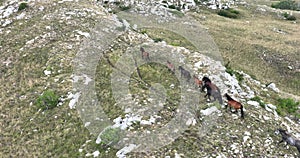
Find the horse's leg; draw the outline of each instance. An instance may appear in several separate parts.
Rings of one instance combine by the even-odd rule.
[[[190,82],[191,77],[189,73],[188,72],[187,77],[188,82]]]
[[[236,108],[235,111],[232,113],[237,113],[238,112]]]
[[[207,94],[209,101],[208,102],[212,101],[211,100],[210,96],[211,96],[208,92]]]
[[[216,99],[214,95],[211,96],[213,96],[213,100],[209,101],[212,102],[216,101]]]
[[[283,138],[279,143],[278,141],[278,145],[282,143],[283,142],[284,142]]]

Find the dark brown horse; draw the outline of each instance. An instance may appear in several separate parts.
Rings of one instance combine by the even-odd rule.
[[[278,144],[282,143],[283,142],[287,142],[287,144],[291,145],[296,147],[300,155],[300,140],[296,139],[286,132],[286,130],[280,129],[276,130],[281,134],[282,138],[282,139]]]
[[[207,77],[203,77],[202,80],[203,83],[204,81],[203,87],[202,85],[201,91],[203,92],[205,88],[207,90],[207,94],[203,97],[207,97],[208,95],[208,97],[210,101],[210,102],[214,102],[217,98],[219,102],[222,106],[223,102],[220,90],[219,89],[216,85],[212,83],[210,79]],[[214,100],[212,100],[211,101],[210,96],[213,96]]]
[[[167,66],[170,71],[174,74],[175,72],[175,67],[171,62],[167,61]]]
[[[142,57],[142,59],[146,59],[144,60],[149,61],[150,60],[149,53],[145,51],[143,47],[140,48],[140,49]]]
[[[236,113],[239,108],[241,111],[241,118],[244,118],[243,105],[239,102],[230,97],[226,92],[225,95],[225,96],[228,101],[228,102],[225,106],[226,110],[229,105],[230,112],[231,111],[232,113],[231,108],[234,108],[235,109],[234,113]]]

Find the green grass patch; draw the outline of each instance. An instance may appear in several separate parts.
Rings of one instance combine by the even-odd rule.
[[[37,107],[41,108],[43,110],[52,109],[56,107],[59,101],[59,96],[56,95],[54,91],[50,90],[46,90],[41,96],[40,95],[36,101],[36,103]]]
[[[122,132],[120,128],[107,128],[107,130],[106,128],[100,136],[101,140],[101,143],[103,143],[107,145],[114,145],[120,141],[122,134]]]
[[[267,106],[265,104],[259,96],[256,96],[252,98],[249,100],[256,101],[257,101],[262,108],[265,108]]]
[[[288,114],[290,114],[294,115],[299,118],[300,118],[299,109],[300,103],[293,100],[294,99],[288,98],[281,98],[277,99],[277,108],[276,110],[278,114],[284,116]]]
[[[243,74],[240,73],[232,69],[230,65],[229,66],[229,62],[226,64],[225,65],[226,70],[224,70],[232,76],[235,75],[236,79],[240,82],[241,82],[245,79],[244,78]]]

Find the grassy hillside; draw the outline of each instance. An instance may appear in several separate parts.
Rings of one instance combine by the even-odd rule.
[[[298,23],[285,20],[279,18],[277,14],[269,11],[259,11],[259,7],[255,6],[244,7],[240,6],[237,10],[241,12],[241,17],[238,19],[232,19],[220,16],[209,11],[200,12],[200,14],[192,14],[197,18],[198,18],[205,27],[207,27],[212,36],[219,47],[220,51],[224,57],[225,63],[230,62],[230,64],[234,69],[241,70],[247,73],[266,84],[274,82],[284,91],[299,95],[299,79],[300,75],[299,68],[300,51],[298,45],[300,43],[299,36],[300,35],[299,31],[300,27]],[[292,66],[293,70],[289,70],[288,66]],[[294,15],[299,18],[299,13]],[[205,16],[205,21],[200,19]]]
[[[82,43],[96,23],[102,23],[101,18],[112,18],[111,14],[107,14],[93,1],[63,2],[57,0],[49,2],[43,2],[29,3],[29,8],[9,15],[13,22],[0,28],[0,86],[0,120],[0,157],[87,157],[96,151],[100,152],[99,157],[115,157],[118,150],[104,143],[96,145],[96,139],[85,126],[80,117],[78,109],[70,109],[69,104],[70,100],[69,96],[73,89],[73,60],[81,48]],[[300,75],[299,62],[300,26],[298,22],[289,21],[279,18],[277,13],[266,11],[262,11],[256,6],[239,6],[236,10],[240,11],[240,18],[232,19],[220,16],[214,11],[204,9],[197,13],[191,12],[187,14],[200,21],[209,32],[218,46],[221,53],[226,63],[230,61],[230,66],[235,70],[243,71],[265,84],[273,82],[284,92],[293,94],[295,98],[299,98]],[[253,157],[268,156],[283,157],[284,155],[296,157],[297,151],[294,147],[286,148],[283,144],[279,145],[275,144],[280,140],[280,136],[274,134],[275,129],[287,125],[292,127],[293,134],[300,132],[299,125],[292,123],[283,117],[279,117],[261,107],[255,107],[246,103],[246,99],[242,100],[245,107],[246,118],[242,121],[237,114],[232,114],[216,104],[206,104],[202,94],[200,94],[201,102],[195,111],[197,122],[194,126],[190,126],[180,137],[166,146],[151,152],[141,153],[129,153],[127,157],[148,157],[152,156],[161,157],[180,155],[184,157],[215,157],[219,155],[227,157],[236,156]],[[105,102],[104,110],[110,118],[124,116],[123,110],[115,106],[110,94],[109,79],[112,68],[105,60],[99,60],[95,82],[98,99]],[[163,80],[163,85],[169,85],[174,78],[165,66],[157,65],[143,65],[140,72],[148,82],[159,82]],[[149,29],[144,32],[157,42],[163,40],[174,47],[183,46],[193,51],[194,46],[180,37],[170,34],[163,36],[161,30]],[[131,46],[128,42],[129,36],[127,34],[119,38],[111,45],[111,49],[103,50],[114,63],[125,50]],[[59,97],[60,105],[52,108],[42,107],[37,101],[47,90],[51,90]],[[269,91],[262,91],[261,87],[253,84],[251,88],[255,89],[267,103],[273,103],[279,97],[286,96]],[[164,118],[160,121],[166,124],[171,118],[178,105],[169,103],[160,113]],[[142,100],[147,90],[142,91],[136,87],[148,88],[133,80],[131,84],[131,91]],[[215,105],[219,111],[209,116],[204,116],[199,112]],[[174,84],[176,91],[166,90],[172,100],[178,101],[177,80]],[[149,129],[157,127],[143,127],[136,123],[133,128],[138,130]],[[24,18],[14,18],[22,14],[26,14]],[[139,78],[135,72],[131,77]],[[296,18],[300,19],[299,13],[295,13]],[[137,39],[131,39],[135,42],[142,42]],[[0,5],[4,4],[4,0],[0,0]],[[136,34],[144,33],[132,31]],[[152,68],[158,66],[158,70]],[[154,75],[149,75],[151,71]],[[248,136],[246,141],[244,136]]]

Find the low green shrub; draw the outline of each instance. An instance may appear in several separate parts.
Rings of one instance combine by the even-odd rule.
[[[119,8],[121,11],[125,11],[131,9],[131,6],[129,5],[130,6],[120,5]]]
[[[218,15],[226,17],[235,19],[239,18],[240,12],[236,10],[229,8],[231,9],[224,9],[220,10],[216,13],[218,13]]]
[[[155,43],[163,41],[163,39],[161,38],[157,38],[153,39]]]
[[[172,9],[176,9],[176,6],[174,5],[169,5],[169,8]]]
[[[51,90],[46,90],[41,96],[40,95],[36,101],[37,107],[41,108],[43,110],[52,109],[56,107],[59,101],[59,96],[58,96]]]
[[[290,15],[290,14],[286,12],[281,15],[283,16],[287,19],[285,20],[295,21],[296,19],[296,17],[292,15]]]
[[[24,10],[24,9],[28,8],[28,4],[24,2],[22,3],[20,3],[18,9],[18,11]]]
[[[144,29],[140,31],[140,33],[145,34],[147,33],[147,30]]]
[[[271,6],[272,8],[283,9],[291,10],[295,10],[299,11],[300,9],[300,7],[297,2],[296,2],[292,0],[281,0],[281,1],[277,3],[273,3]]]

